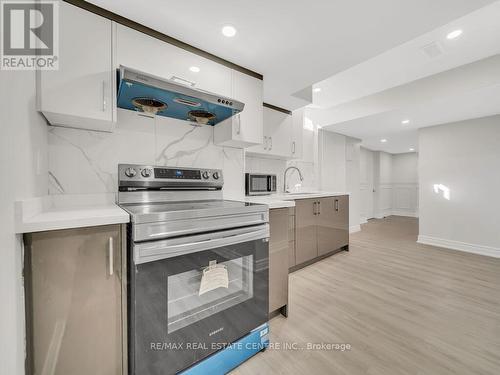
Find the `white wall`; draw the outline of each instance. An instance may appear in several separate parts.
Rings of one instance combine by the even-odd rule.
[[[346,191],[346,136],[321,129],[319,132],[319,143],[318,147],[319,157],[319,174],[320,172],[319,185],[320,189],[326,191],[337,191],[341,192]]]
[[[392,155],[392,184],[393,192],[392,215],[411,216],[418,216],[418,196],[419,192],[418,177],[418,153],[405,153]]]
[[[35,73],[30,71],[0,71],[0,101],[2,109],[0,113],[0,172],[2,179],[0,186],[0,241],[1,247],[0,278],[0,299],[2,303],[0,310],[0,361],[1,374],[24,374],[25,345],[24,300],[22,273],[23,256],[22,239],[14,234],[14,201],[20,199],[47,194],[47,127],[42,116],[35,111]]]
[[[393,191],[392,186],[392,155],[388,153],[380,151],[375,153],[375,163],[374,186],[375,190],[374,199],[375,203],[374,205],[375,217],[380,218],[392,215],[392,195]]]
[[[399,184],[409,184],[418,183],[418,153],[403,153],[401,154],[396,154],[392,155],[392,182]]]
[[[499,227],[500,193],[500,115],[490,117],[465,121],[421,129],[419,133],[419,173],[420,195],[420,226],[419,241],[461,250],[481,253],[500,257],[500,232]],[[434,192],[434,184],[441,184],[450,190],[449,200],[445,198],[442,191]]]
[[[380,218],[392,215],[409,216],[418,216],[418,156],[416,153],[394,154],[394,155],[379,151],[372,151],[362,147],[360,157],[360,188],[361,192],[360,205],[360,214],[362,223],[368,219],[373,217]]]

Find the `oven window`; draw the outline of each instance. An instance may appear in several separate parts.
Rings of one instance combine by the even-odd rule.
[[[210,265],[199,269],[195,269],[167,277],[168,287],[168,334],[212,315],[232,307],[249,299],[253,298],[253,254],[216,264],[225,269],[227,273],[227,288],[223,286],[212,289],[206,287],[207,283],[214,280],[207,280],[207,273],[203,276],[204,272]],[[205,278],[202,288],[202,277]],[[226,274],[222,271],[222,279]]]
[[[267,176],[252,176],[251,179],[251,191],[256,192],[265,192],[268,190],[267,181]]]

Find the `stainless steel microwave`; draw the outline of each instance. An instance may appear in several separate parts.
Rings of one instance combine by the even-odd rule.
[[[246,195],[268,195],[277,191],[277,179],[276,175],[269,174],[245,173],[245,191]]]

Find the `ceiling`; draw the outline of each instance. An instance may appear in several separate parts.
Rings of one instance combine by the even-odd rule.
[[[362,145],[368,148],[393,153],[409,152],[410,148],[418,150],[418,128],[491,115],[500,113],[500,33],[500,0],[420,36],[314,85],[322,90],[314,94],[313,104],[308,107],[307,113],[314,123],[328,130],[362,139]],[[438,46],[439,56],[430,57],[423,52],[422,47],[429,45]],[[463,34],[455,40],[446,40],[446,34],[455,29],[463,29]],[[410,120],[408,124],[402,124],[402,120]],[[382,144],[381,138],[388,141]]]
[[[220,0],[216,1],[196,0],[171,1],[159,0],[139,1],[131,0],[90,0],[95,4],[264,75],[264,100],[269,103],[289,109],[295,109],[310,103],[292,94],[307,89],[312,85],[439,27],[494,1],[492,0],[377,0],[325,0],[312,2],[304,0],[245,1],[241,0]],[[239,31],[234,38],[226,38],[221,33],[221,27],[227,24],[233,24]]]

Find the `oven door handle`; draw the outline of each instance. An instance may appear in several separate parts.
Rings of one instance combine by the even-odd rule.
[[[189,254],[250,241],[261,239],[268,242],[269,234],[269,225],[265,224],[252,227],[248,227],[193,236],[188,236],[179,238],[175,238],[159,241],[135,244],[133,246],[134,261],[136,265]]]

